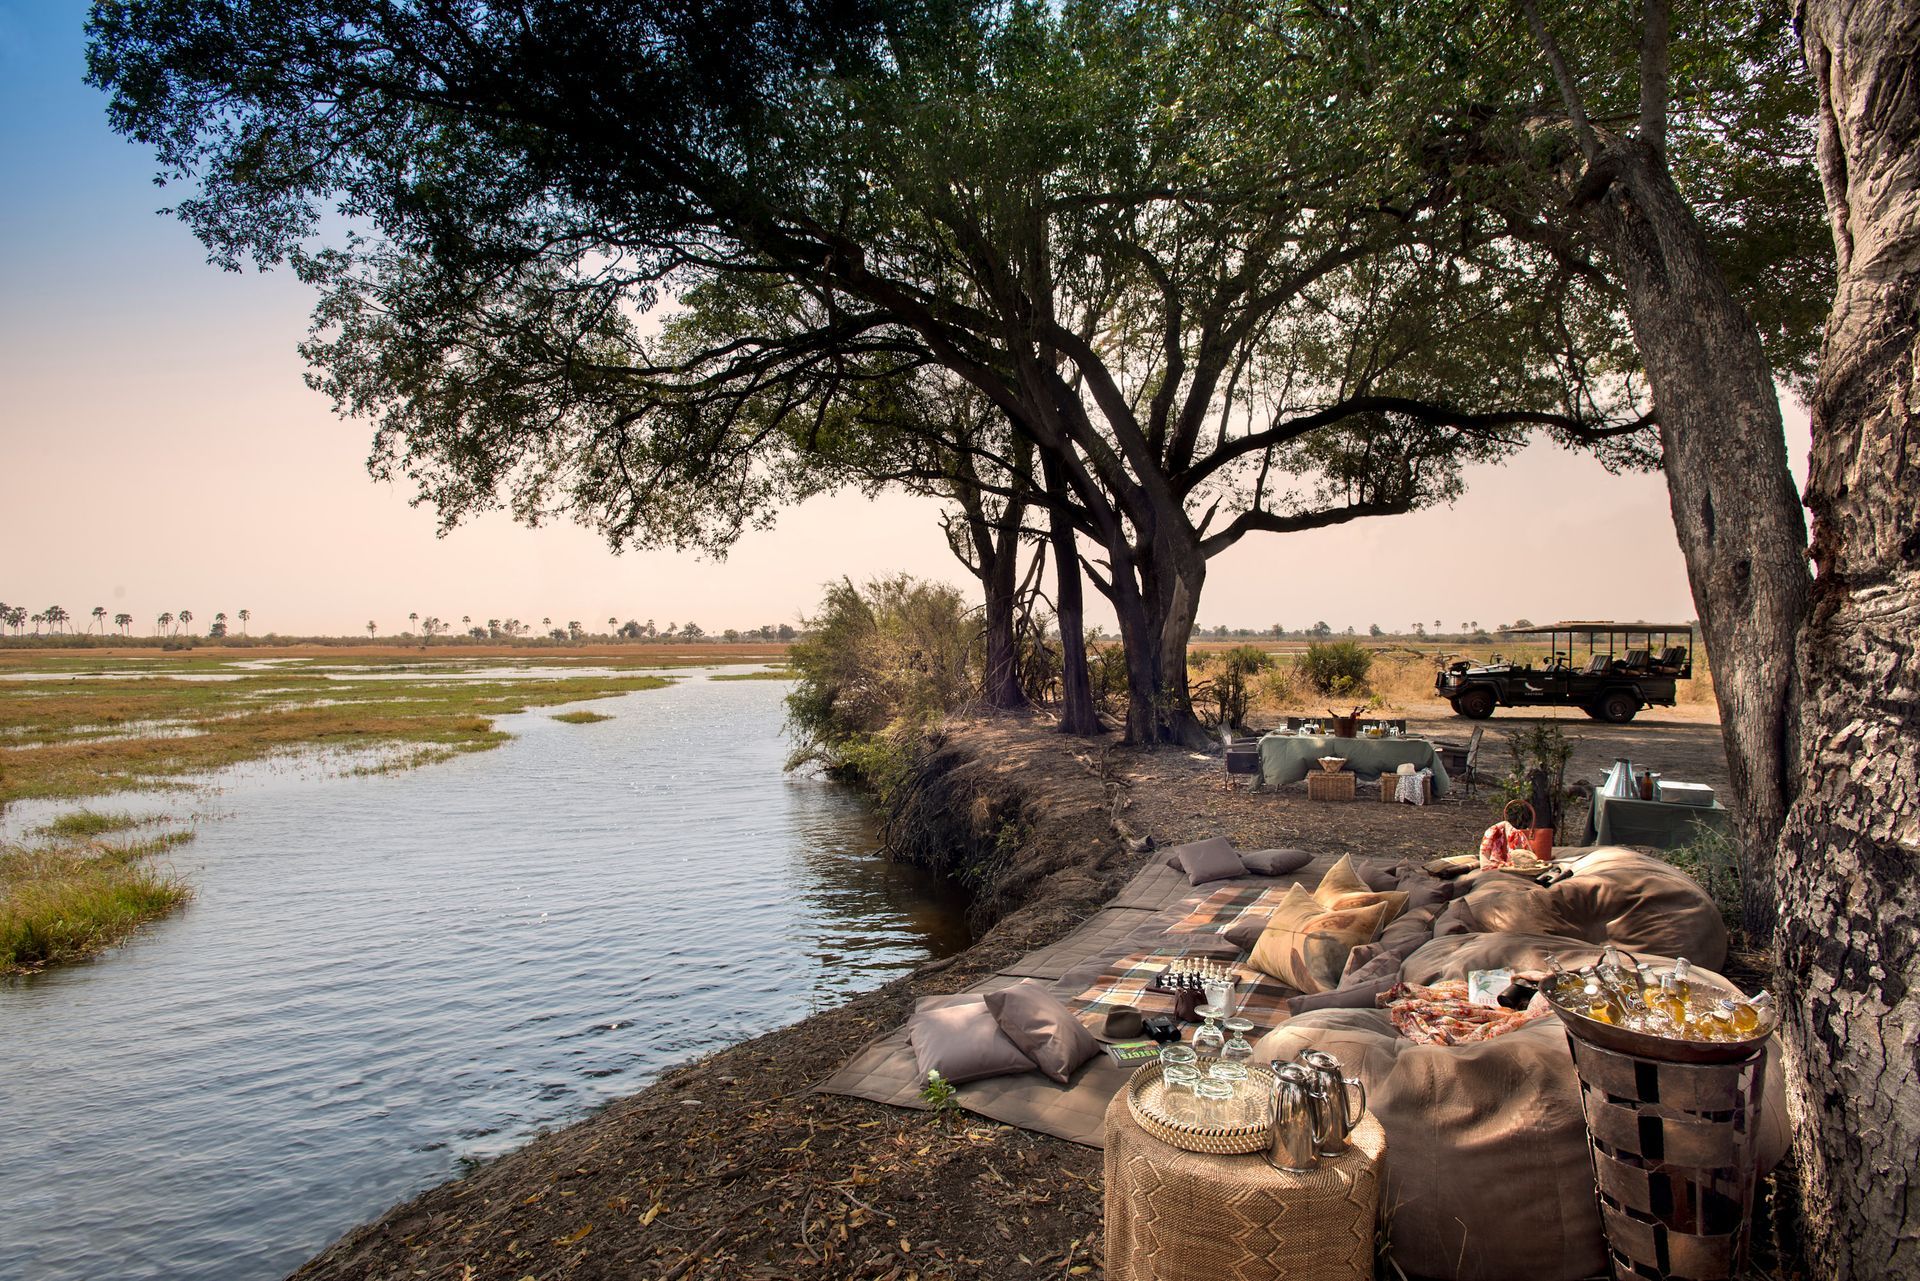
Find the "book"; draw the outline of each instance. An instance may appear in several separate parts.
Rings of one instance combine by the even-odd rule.
[[[1104,1045],[1104,1048],[1116,1064],[1122,1066],[1134,1066],[1157,1059],[1161,1048],[1158,1042],[1150,1040],[1139,1040]]]

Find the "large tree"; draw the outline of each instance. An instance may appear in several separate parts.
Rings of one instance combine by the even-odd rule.
[[[1795,739],[1799,770],[1778,857],[1778,954],[1796,1110],[1796,1147],[1806,1192],[1807,1249],[1820,1275],[1845,1278],[1920,1277],[1920,1212],[1915,1155],[1920,1149],[1920,649],[1920,448],[1920,9],[1898,0],[1807,0],[1800,15],[1807,59],[1819,87],[1819,160],[1839,270],[1812,406],[1813,446],[1806,498],[1813,517],[1812,553],[1817,572],[1798,650],[1802,685]]]
[[[568,507],[621,543],[719,544],[788,493],[758,438],[667,407],[658,383],[713,366],[659,359],[640,314],[701,280],[737,274],[803,292],[827,319],[804,362],[863,341],[913,348],[972,385],[1026,433],[1100,554],[1127,650],[1134,738],[1194,738],[1184,656],[1209,557],[1251,532],[1313,528],[1447,500],[1462,461],[1515,449],[1527,424],[1594,436],[1628,459],[1648,421],[1630,378],[1589,379],[1552,354],[1572,344],[1611,366],[1618,346],[1569,274],[1533,245],[1458,221],[1448,149],[1411,144],[1406,119],[1363,91],[1373,73],[1338,23],[1235,5],[928,6],[669,5],[392,7],[309,0],[203,4],[166,0],[96,10],[90,74],[113,91],[115,124],[156,147],[169,176],[197,184],[179,209],[222,262],[289,260],[326,291],[309,356],[344,411],[377,418],[376,467],[409,474],[446,520],[503,501],[528,520]],[[732,371],[762,359],[753,333],[711,355]]]

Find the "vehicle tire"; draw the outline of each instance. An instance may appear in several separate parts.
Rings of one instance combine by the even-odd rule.
[[[1462,692],[1452,703],[1456,713],[1470,719],[1486,719],[1492,715],[1496,702],[1493,692],[1485,688],[1475,687]]]
[[[1623,724],[1631,722],[1637,714],[1641,704],[1636,694],[1622,690],[1617,690],[1605,695],[1599,703],[1600,718],[1610,723]]]
[[[1598,704],[1584,705],[1582,709],[1589,718],[1596,720],[1601,720],[1605,719],[1602,710]]]

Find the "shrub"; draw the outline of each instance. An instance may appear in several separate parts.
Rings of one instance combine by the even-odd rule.
[[[1211,706],[1215,711],[1214,724],[1227,728],[1245,724],[1249,708],[1251,679],[1275,665],[1269,654],[1253,646],[1239,646],[1220,653],[1199,653],[1194,656],[1193,666],[1202,671],[1215,673],[1193,690],[1195,706]]]
[[[1693,877],[1713,899],[1729,929],[1738,935],[1742,928],[1742,879],[1737,847],[1730,834],[1698,825],[1692,840],[1685,845],[1660,852],[1664,860]]]
[[[958,708],[973,694],[979,633],[958,590],[898,574],[857,588],[847,579],[829,586],[819,614],[805,621],[809,636],[793,644],[787,657],[796,683],[787,698],[788,726],[798,745],[789,766],[811,761],[865,775],[854,759],[871,753],[890,730],[924,724]]]
[[[1340,696],[1355,695],[1365,690],[1372,663],[1371,653],[1353,640],[1311,644],[1298,661],[1298,672],[1315,693]]]

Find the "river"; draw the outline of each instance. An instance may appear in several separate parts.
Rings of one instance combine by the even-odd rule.
[[[199,892],[190,906],[94,961],[0,987],[0,1278],[237,1280],[279,1277],[354,1224],[482,1159],[643,1085],[665,1068],[791,1021],[967,944],[960,903],[950,889],[878,855],[876,828],[862,803],[830,783],[782,772],[781,681],[711,681],[692,671],[667,688],[589,704],[614,719],[581,726],[552,721],[552,708],[499,719],[517,737],[497,749],[398,774],[353,777],[310,768],[254,767],[227,775],[196,840],[175,854]],[[154,808],[116,797],[106,808]]]

